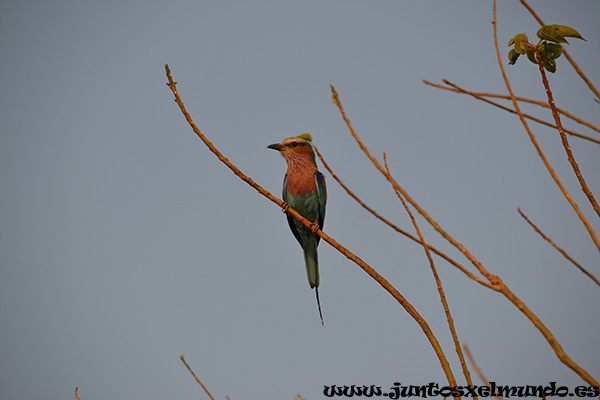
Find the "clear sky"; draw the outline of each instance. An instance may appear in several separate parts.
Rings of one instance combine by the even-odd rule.
[[[296,394],[320,400],[325,385],[419,385],[446,380],[431,346],[414,320],[364,272],[325,243],[320,245],[321,295],[325,325],[321,327],[313,291],[308,286],[301,252],[279,208],[255,192],[224,167],[190,130],[165,83],[164,63],[169,63],[184,101],[196,123],[228,158],[265,188],[280,196],[285,160],[265,146],[308,131],[336,173],[369,204],[409,232],[415,231],[389,184],[360,151],[331,100],[330,83],[335,85],[351,121],[372,153],[380,159],[385,150],[394,177],[448,231],[518,295],[550,329],[570,357],[600,380],[600,288],[543,241],[517,213],[517,206],[588,270],[600,277],[600,257],[585,229],[548,175],[516,116],[471,98],[426,86],[421,79],[439,82],[445,78],[470,90],[506,93],[493,46],[491,1],[99,1],[23,1],[0,4],[0,52],[2,59],[0,125],[0,399],[73,399],[77,385],[82,399],[193,399],[206,397],[178,358],[182,353],[217,399],[292,399]],[[584,382],[560,362],[538,330],[504,297],[472,281],[437,256],[436,263],[461,341],[467,343],[487,376],[502,385],[545,384],[551,380],[572,387]],[[438,337],[461,385],[464,381],[424,249],[367,215],[326,172],[329,194],[325,232],[355,252],[391,282],[423,315]],[[572,40],[568,50],[591,80],[600,85],[600,3],[596,0],[571,2],[530,0],[544,22],[574,26],[588,41]],[[599,104],[563,56],[550,82],[558,106],[598,125]],[[577,185],[556,131],[533,123],[531,127],[554,168],[598,234],[599,220]],[[506,64],[507,40],[523,31],[533,39],[539,26],[517,0],[503,0],[498,7],[499,43]],[[593,192],[600,198],[600,145],[570,137],[573,151]],[[506,69],[517,95],[543,100],[545,95],[536,67],[525,59]],[[425,239],[476,272],[474,268],[419,218]],[[600,134],[566,119],[566,127],[598,139]],[[525,110],[550,121],[550,112],[527,106]]]

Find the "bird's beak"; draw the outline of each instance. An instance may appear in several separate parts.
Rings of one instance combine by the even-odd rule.
[[[273,144],[270,145],[266,147],[272,149],[279,151],[281,151],[283,147],[281,144],[277,143]]]

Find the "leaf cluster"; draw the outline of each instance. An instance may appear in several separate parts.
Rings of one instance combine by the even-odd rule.
[[[570,44],[566,38],[571,37],[577,38],[585,40],[574,28],[568,26],[558,25],[546,25],[538,30],[537,36],[540,40],[537,45],[530,44],[526,33],[520,33],[515,36],[508,42],[508,46],[514,46],[508,53],[509,65],[515,64],[519,57],[525,54],[532,63],[538,64],[536,57],[536,52],[539,57],[540,62],[545,69],[553,74],[556,70],[556,64],[555,60],[562,55],[562,47],[560,43]]]

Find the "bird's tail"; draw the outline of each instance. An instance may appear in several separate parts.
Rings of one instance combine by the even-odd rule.
[[[310,287],[314,288],[319,286],[319,276],[318,261],[317,248],[316,243],[310,243],[309,248],[304,250],[304,256],[307,275]]]
[[[317,245],[315,240],[314,246],[310,246],[309,250],[304,252],[305,263],[309,284],[311,288],[315,288],[318,307],[322,325],[324,325],[318,290],[319,282],[319,275]]]

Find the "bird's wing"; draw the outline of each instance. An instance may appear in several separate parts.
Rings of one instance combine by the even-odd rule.
[[[288,201],[287,184],[287,174],[284,175],[282,194],[282,199],[287,202]]]
[[[325,180],[323,174],[316,170],[315,175],[316,186],[318,199],[317,219],[321,230],[324,225],[325,212],[326,208],[327,194]]]
[[[295,224],[296,219],[287,214],[287,218],[288,224],[294,236],[298,242],[302,245],[302,242],[297,228]],[[287,190],[287,173],[284,177],[283,187],[282,194],[282,199],[289,204],[289,196]]]

